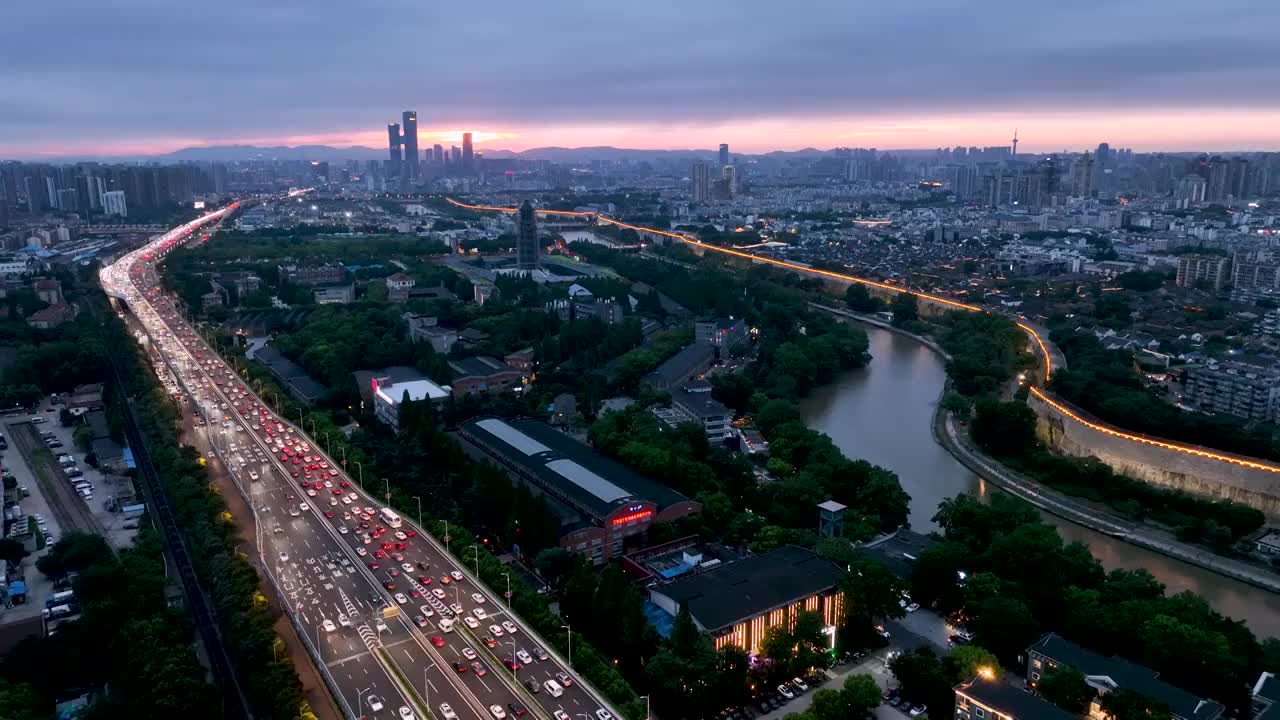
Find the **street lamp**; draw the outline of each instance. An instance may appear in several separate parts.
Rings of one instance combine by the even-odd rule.
[[[446,551],[450,553],[449,543],[450,545],[450,537],[448,529],[448,521],[444,521],[444,540],[446,544]]]
[[[568,657],[569,665],[572,666],[572,634],[570,624],[566,624],[561,627],[566,630],[568,634]]]
[[[418,509],[418,523],[419,527],[423,527],[425,530],[422,519],[422,509],[421,498],[417,496],[413,497],[417,501]]]
[[[646,714],[645,716],[646,720],[650,720],[651,717],[650,712],[650,699],[648,695],[642,696],[646,702]]]
[[[327,432],[322,434],[325,440],[325,444],[326,454],[330,454],[330,446],[329,433]],[[314,422],[313,425],[314,428]]]
[[[371,688],[367,688],[362,690],[358,690],[358,709],[357,716],[363,717],[363,703],[365,695]]]
[[[430,708],[430,701],[429,697],[430,689],[430,684],[428,678],[428,671],[437,667],[436,663],[433,660],[429,666],[425,667],[423,672],[425,704]]]
[[[299,418],[299,429],[302,430],[304,429],[303,412],[301,407],[298,408]]]
[[[361,489],[363,490],[363,469],[361,461],[352,461],[358,466],[359,472],[359,481]]]
[[[390,506],[391,495],[389,487],[389,479],[384,477],[385,491],[385,501],[388,506]]]
[[[503,573],[504,577],[506,578],[507,588],[505,596],[508,602],[510,608],[512,597],[510,583],[510,573]]]
[[[347,466],[346,452],[345,451],[346,445],[339,445],[342,452],[342,461],[344,468]]]
[[[478,561],[479,549],[478,545],[473,545],[469,548],[473,550],[474,556],[474,560],[476,571],[476,575],[479,579]]]
[[[513,676],[513,680],[518,680],[517,675],[518,665],[516,661],[516,643],[513,641],[508,641],[512,651],[510,658],[510,663]]]

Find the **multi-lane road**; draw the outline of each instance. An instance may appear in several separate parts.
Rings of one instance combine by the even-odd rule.
[[[434,717],[479,720],[518,716],[563,720],[612,720],[615,711],[569,671],[568,663],[506,609],[503,597],[490,591],[441,544],[407,519],[395,520],[301,429],[278,417],[196,333],[157,284],[155,266],[203,226],[222,219],[234,205],[176,229],[101,271],[101,283],[110,295],[127,302],[164,365],[163,375],[197,416],[197,424],[250,502],[256,515],[256,545],[271,581],[347,714],[359,717]],[[468,560],[478,551],[455,547]]]

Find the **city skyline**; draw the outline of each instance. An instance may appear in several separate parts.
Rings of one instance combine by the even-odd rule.
[[[1280,60],[1265,52],[1267,16],[1280,21],[1280,9],[1261,2],[1235,14],[1188,2],[1137,2],[1099,14],[1091,7],[1027,9],[1016,2],[993,2],[978,8],[909,8],[862,4],[805,8],[754,8],[746,15],[725,2],[689,6],[658,2],[627,10],[533,8],[508,2],[481,17],[451,14],[412,4],[355,18],[335,3],[265,9],[237,0],[189,33],[188,18],[145,0],[131,0],[108,7],[83,6],[71,12],[34,4],[16,8],[0,37],[13,51],[0,92],[0,156],[26,159],[159,154],[190,146],[314,144],[380,146],[377,130],[400,108],[418,108],[421,142],[451,144],[463,128],[473,129],[478,150],[609,145],[640,149],[714,148],[727,140],[739,153],[848,145],[899,149],[1008,143],[1013,127],[1021,128],[1024,153],[1085,149],[1104,139],[1140,151],[1280,150],[1280,104],[1260,92],[1280,68]],[[65,39],[93,49],[97,60],[90,64],[19,28],[52,27]],[[616,41],[620,26],[650,40],[633,46]],[[457,68],[444,69],[449,57],[467,57]],[[426,32],[432,38],[430,54],[418,42]],[[369,37],[378,37],[378,53],[370,53]]]

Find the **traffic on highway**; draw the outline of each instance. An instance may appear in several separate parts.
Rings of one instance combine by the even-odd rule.
[[[437,540],[378,501],[298,427],[279,417],[197,333],[158,284],[156,264],[206,224],[221,220],[236,204],[178,228],[101,271],[101,282],[110,295],[124,301],[145,330],[162,376],[254,510],[256,546],[263,566],[345,712],[351,717],[447,718],[537,718],[613,720],[614,711],[569,671],[569,663],[538,638],[486,587]],[[461,548],[462,557],[478,555],[478,547]]]

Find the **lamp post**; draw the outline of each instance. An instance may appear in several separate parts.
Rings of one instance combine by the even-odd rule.
[[[561,627],[566,630],[568,634],[568,657],[569,665],[572,666],[572,634],[570,624],[566,624]]]
[[[326,454],[330,454],[330,442],[329,433],[327,432],[322,434],[325,440],[325,444]],[[314,421],[313,426],[314,428]]]
[[[298,408],[299,418],[299,423],[298,425],[300,430],[304,430],[303,412],[301,407]]]
[[[651,717],[650,712],[650,699],[648,695],[644,695],[643,698],[646,702],[646,714],[645,716],[646,720],[650,720]]]
[[[341,445],[340,448],[342,452],[342,462],[344,469],[347,465],[347,461],[345,449],[347,445]]]
[[[361,489],[363,490],[363,469],[361,461],[352,461],[357,465],[359,472],[359,481]]]
[[[506,579],[507,588],[505,596],[508,602],[508,605],[510,609],[512,596],[511,592],[510,581],[510,573],[502,573]]]
[[[362,690],[358,690],[358,709],[357,716],[363,717],[363,703],[365,695],[371,688],[367,688]]]
[[[425,667],[423,672],[424,688],[424,700],[429,710],[430,706],[429,693],[430,695],[430,684],[428,678],[428,671],[437,667],[436,663],[433,661],[429,666]]]
[[[512,651],[510,658],[510,663],[513,676],[513,680],[518,680],[517,676],[518,664],[516,661],[516,643],[513,641],[508,641]]]
[[[391,495],[389,487],[389,479],[384,477],[385,491],[385,502],[389,507],[391,503]]]
[[[476,575],[479,579],[478,560],[479,549],[478,545],[473,545],[469,548],[473,550],[474,556],[474,560],[476,571]]]
[[[311,419],[310,417],[311,425],[312,432],[311,434],[313,438],[317,434],[314,419],[314,415]]]
[[[425,529],[422,519],[422,507],[421,498],[417,496],[413,497],[417,501],[418,509],[418,523],[419,527],[423,527]]]
[[[447,553],[450,552],[449,543],[450,545],[450,537],[448,529],[448,521],[444,521],[444,540],[446,544],[446,549]]]

